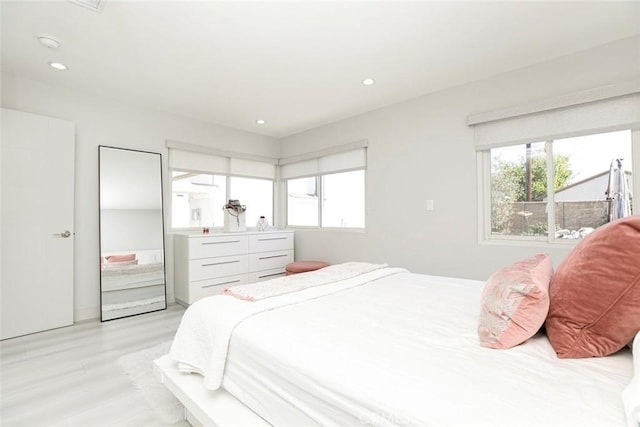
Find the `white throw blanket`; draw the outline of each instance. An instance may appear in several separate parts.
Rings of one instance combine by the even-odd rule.
[[[211,390],[217,390],[222,382],[228,347],[234,328],[245,319],[261,312],[313,299],[354,287],[363,285],[377,279],[391,275],[408,271],[401,268],[371,268],[372,264],[358,263],[360,265],[342,269],[333,269],[336,273],[330,282],[302,290],[252,302],[239,299],[226,295],[220,295],[202,299],[191,305],[185,313],[172,344],[170,356],[179,363],[179,369],[188,372],[196,372],[204,376],[204,387]],[[359,268],[362,272],[354,275],[354,268]]]
[[[224,293],[243,300],[252,301],[268,298],[292,292],[300,291],[311,287],[324,285],[330,283],[335,282],[337,278],[344,280],[375,270],[387,267],[387,264],[374,264],[358,262],[349,262],[330,266],[314,271],[297,274],[249,284],[236,286],[224,289]]]
[[[633,362],[634,376],[631,382],[623,391],[622,396],[627,418],[628,427],[640,427],[640,333],[639,331],[634,340],[633,347]]]

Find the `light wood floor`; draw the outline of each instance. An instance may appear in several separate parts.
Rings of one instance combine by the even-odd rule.
[[[0,343],[0,425],[4,427],[28,427],[45,426],[49,427],[146,426],[162,426],[150,408],[118,365],[117,360],[123,355],[154,346],[173,338],[184,310],[180,305],[171,305],[167,310],[101,323],[97,321],[85,321],[72,326],[2,341]]]

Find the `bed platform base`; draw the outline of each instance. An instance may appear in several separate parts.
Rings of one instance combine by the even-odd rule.
[[[271,425],[223,389],[214,391],[206,390],[202,384],[202,379],[199,375],[182,373],[178,371],[176,362],[166,355],[154,361],[154,374],[181,403],[185,408],[185,419],[194,427],[202,426],[207,427],[225,427],[230,426],[263,427]]]

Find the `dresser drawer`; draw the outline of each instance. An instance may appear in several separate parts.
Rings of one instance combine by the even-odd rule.
[[[253,283],[285,276],[286,275],[286,271],[284,267],[279,268],[275,269],[249,273],[249,283]]]
[[[266,234],[249,235],[249,252],[254,253],[276,251],[291,249],[293,249],[294,245],[293,233],[270,233]]]
[[[248,252],[248,236],[217,236],[201,237],[189,239],[189,259],[195,259],[245,254]]]
[[[214,278],[248,273],[248,255],[237,255],[231,256],[198,259],[189,261],[189,275],[190,281],[195,281]]]
[[[257,272],[285,267],[287,263],[293,262],[293,250],[284,250],[282,251],[277,251],[254,254],[249,254],[249,267],[251,272]]]
[[[209,280],[205,280],[189,283],[189,303],[193,303],[199,299],[204,297],[221,294],[223,290],[229,287],[235,286],[248,283],[248,274],[241,274],[222,278],[218,278]]]

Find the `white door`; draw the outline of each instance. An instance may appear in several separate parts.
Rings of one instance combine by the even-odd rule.
[[[10,110],[1,109],[0,166],[0,211],[0,339],[4,339],[73,324],[73,262],[74,240],[73,236],[74,212],[74,159],[75,131],[73,123],[58,119]]]

